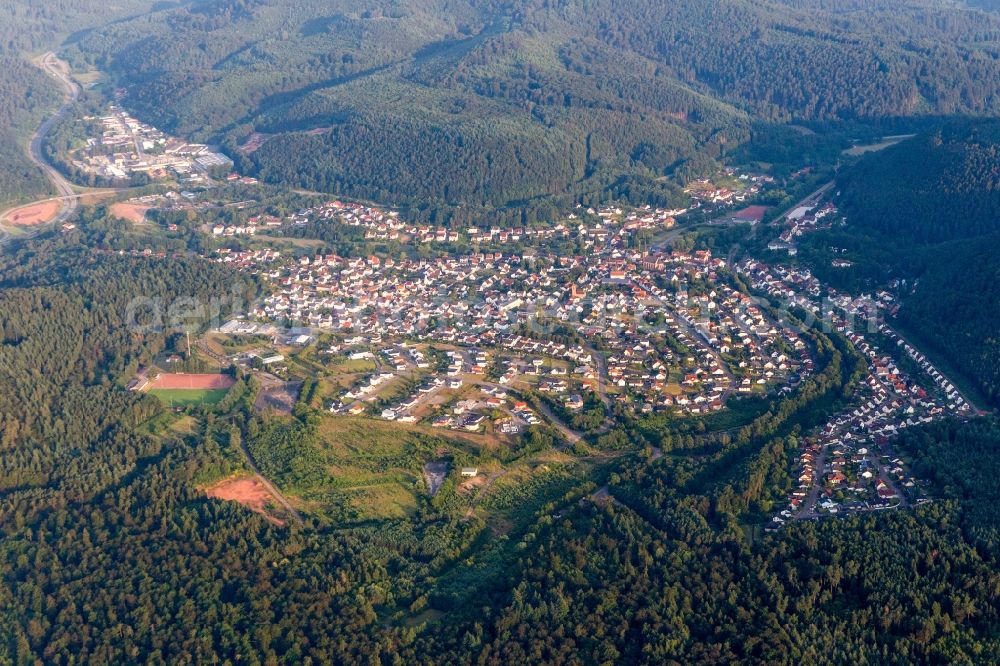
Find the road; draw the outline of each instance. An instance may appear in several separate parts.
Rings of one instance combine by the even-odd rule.
[[[261,474],[253,457],[246,444],[246,436],[241,438],[241,447],[248,464],[255,476],[265,487],[293,519],[300,524],[304,523],[302,518],[278,489],[267,479]],[[205,340],[199,339],[196,344],[198,350],[224,365],[231,362],[226,357],[213,352],[208,346]],[[263,372],[264,377],[269,377],[277,382],[281,382],[278,378]]]
[[[52,184],[58,196],[49,197],[25,204],[20,204],[0,213],[0,220],[5,219],[12,211],[28,206],[56,202],[60,202],[60,210],[57,216],[43,225],[35,226],[34,232],[43,226],[60,225],[68,221],[77,211],[81,196],[122,192],[129,188],[80,188],[81,193],[77,192],[69,181],[52,165],[46,160],[43,149],[46,138],[52,130],[72,109],[80,94],[80,87],[71,77],[68,66],[53,53],[49,51],[36,63],[46,74],[58,82],[63,91],[63,103],[55,113],[44,121],[31,137],[27,149],[27,155],[32,163],[43,171]]]
[[[724,404],[736,390],[736,377],[716,347],[711,343],[707,334],[697,324],[688,321],[678,313],[675,319],[677,327],[687,335],[692,341],[700,340],[704,345],[696,351],[701,354],[706,354],[712,357],[719,368],[724,372],[728,382],[728,386],[723,392],[721,399]],[[673,311],[671,305],[653,292],[651,285],[633,280],[631,284],[639,287],[646,293],[647,297],[653,301],[667,312]]]
[[[953,386],[958,394],[970,407],[977,415],[985,415],[989,413],[988,411],[983,409],[970,399],[968,394],[962,390],[956,382],[931,361],[930,357],[926,354],[920,351],[920,348],[904,336],[887,321],[883,320],[882,321],[897,339],[908,345],[919,353],[921,353],[930,365],[930,369],[922,371],[926,374],[930,375],[930,370],[934,370],[938,372],[942,378]],[[906,355],[905,351],[900,349],[900,354]]]
[[[574,445],[582,440],[582,434],[575,431],[561,421],[544,402],[544,400],[538,400],[538,407],[542,414],[545,416],[552,426],[562,434],[570,445]]]
[[[558,416],[546,405],[544,400],[539,400],[538,403],[539,410],[552,426],[563,435],[566,440],[568,445],[573,445],[579,442],[583,439],[583,434],[574,430],[560,420]],[[506,392],[517,391],[512,387],[506,386],[483,380],[479,380],[475,382],[480,386],[491,387]],[[611,428],[609,424],[605,424],[605,426],[594,434],[601,434]],[[561,450],[564,447],[556,446],[557,450]]]
[[[795,519],[807,519],[814,518],[818,515],[815,511],[815,507],[822,489],[822,479],[825,467],[827,456],[827,447],[822,445],[819,455],[815,458],[812,484],[806,500],[800,509],[794,516]]]
[[[598,351],[589,344],[584,344],[584,350],[591,355],[594,360],[597,371],[597,391],[599,398],[609,412],[611,408],[611,401],[607,394],[606,384],[607,378],[607,373],[606,360],[603,354]]]
[[[145,154],[141,143],[133,128],[126,122],[125,114],[119,110],[115,115],[117,119],[127,130],[132,141],[135,152],[139,157],[140,159],[144,159],[146,155]]]
[[[241,444],[246,459],[256,478],[281,505],[285,510],[300,526],[303,522],[301,515],[297,512],[283,495],[280,490],[262,475],[257,467],[256,463],[244,440]]]
[[[32,137],[29,146],[29,159],[44,171],[58,193],[61,204],[60,214],[51,222],[55,224],[63,224],[78,210],[79,202],[71,183],[54,167],[47,162],[43,153],[43,146],[45,139],[55,126],[68,114],[79,97],[80,88],[71,78],[67,65],[58,59],[54,53],[50,52],[44,55],[40,61],[40,65],[47,74],[58,81],[63,90],[63,103],[53,116],[44,121]]]
[[[252,454],[247,445],[248,435],[243,431],[240,443],[241,449],[248,464],[254,475],[268,491],[297,523],[302,524],[303,520],[301,516],[288,501],[277,487],[262,475]],[[271,375],[267,375],[277,381],[281,381]]]

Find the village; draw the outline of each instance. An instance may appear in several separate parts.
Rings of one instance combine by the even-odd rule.
[[[283,216],[250,212],[240,227],[202,225],[201,231],[219,239],[207,258],[260,279],[266,292],[240,317],[214,330],[216,338],[252,339],[255,344],[219,354],[217,361],[257,369],[276,388],[279,409],[291,410],[301,375],[323,370],[325,410],[334,416],[372,419],[486,437],[512,444],[536,426],[554,428],[568,444],[608,431],[619,416],[703,417],[725,410],[734,399],[788,395],[815,371],[814,351],[796,323],[788,321],[761,296],[827,321],[865,358],[868,371],[843,409],[801,437],[792,477],[796,483],[767,525],[773,531],[789,521],[904,507],[929,501],[892,442],[903,429],[949,416],[968,417],[975,411],[957,388],[929,360],[880,319],[879,312],[894,312],[899,305],[887,290],[856,297],[826,287],[806,269],[745,259],[733,263],[704,250],[680,250],[656,241],[690,210],[641,207],[576,208],[559,222],[540,227],[448,229],[405,222],[397,212],[333,199]],[[407,252],[346,256],[273,243],[288,230],[313,224],[363,228],[365,242],[396,241]],[[830,203],[815,201],[780,218],[781,237],[768,248],[795,252],[794,240],[839,218]],[[717,207],[729,223],[760,225],[767,209],[730,196],[716,202],[706,189],[692,196],[692,206]],[[183,194],[147,196],[146,206],[198,207]],[[409,251],[425,244],[449,245],[429,254]],[[225,238],[243,235],[248,242],[230,243]]]
[[[378,413],[390,418],[411,418],[418,410],[420,389],[459,388],[463,376],[481,384],[490,367],[495,385],[551,395],[571,411],[582,408],[585,395],[599,393],[606,406],[613,401],[636,413],[669,412],[694,415],[721,410],[730,397],[790,389],[813,370],[806,343],[791,329],[779,325],[723,278],[725,262],[704,251],[692,253],[643,253],[625,248],[621,230],[597,252],[586,256],[562,257],[541,252],[525,257],[492,252],[424,260],[370,257],[347,259],[333,255],[287,258],[274,251],[218,252],[216,260],[262,276],[274,289],[248,313],[250,319],[322,333],[353,353],[387,354],[378,345],[388,342],[451,345],[455,354],[445,373],[436,374],[427,363],[413,363],[413,349],[391,356],[393,367],[411,365],[420,372],[415,381],[429,383]],[[392,380],[391,372],[379,372],[363,379],[362,393],[347,391],[334,410],[358,413],[381,385]]]
[[[284,217],[250,212],[238,225],[202,225],[202,231],[220,240],[209,258],[262,279],[267,291],[242,320],[227,323],[218,333],[270,339],[271,345],[219,358],[281,375],[289,354],[313,346],[319,366],[345,369],[326,406],[331,413],[512,436],[547,422],[571,439],[607,428],[613,412],[697,416],[722,411],[731,399],[789,392],[814,370],[809,348],[794,330],[777,322],[731,282],[726,262],[707,251],[642,250],[639,233],[651,238],[674,227],[687,208],[577,206],[557,222],[541,226],[448,229],[405,222],[397,212],[362,203],[333,200],[300,208]],[[410,252],[352,257],[278,249],[271,240],[299,227],[331,224],[363,229],[365,242],[399,242],[404,248],[436,243],[455,246],[428,259]],[[767,178],[730,172],[720,175],[729,187],[701,180],[689,191],[692,209],[731,211],[760,192]],[[135,205],[181,209],[199,206],[183,194],[172,199],[150,194]],[[733,216],[751,224],[759,222],[764,207],[751,206]],[[583,253],[566,255],[553,249],[554,239]],[[248,239],[234,246],[225,239],[240,236]],[[268,239],[254,239],[265,228]]]
[[[903,507],[927,501],[919,484],[891,443],[902,430],[949,416],[967,418],[975,413],[969,402],[944,374],[878,316],[880,310],[893,307],[892,297],[885,293],[855,298],[822,286],[806,269],[794,270],[746,259],[736,267],[756,289],[789,305],[802,309],[825,321],[847,338],[866,361],[867,373],[848,407],[803,439],[795,473],[797,487],[788,495],[787,506],[774,515],[771,530],[790,520],[809,519],[832,515]],[[900,368],[904,361],[914,367],[914,374]]]
[[[400,219],[398,211],[389,211],[363,204],[334,200],[318,206],[301,209],[284,222],[287,226],[295,227],[315,223],[337,224],[364,229],[364,239],[378,241],[394,241],[417,244],[453,244],[461,242],[476,246],[489,246],[519,243],[537,243],[556,238],[568,238],[576,234],[587,237],[590,242],[604,243],[620,229],[630,232],[668,228],[675,224],[675,217],[685,213],[687,209],[668,209],[646,206],[627,212],[617,206],[583,209],[568,214],[564,221],[545,226],[501,227],[449,229],[442,226],[408,223]],[[590,218],[598,218],[591,227],[580,218],[584,213]],[[281,221],[270,221],[271,226],[281,226]],[[214,235],[222,235],[224,230],[214,229]]]
[[[352,367],[330,396],[329,412],[468,431],[516,435],[539,423],[577,424],[564,433],[574,437],[604,427],[615,407],[637,414],[666,413],[695,416],[721,411],[732,398],[789,391],[813,370],[805,342],[793,330],[779,325],[727,279],[726,262],[706,252],[643,251],[635,248],[636,233],[670,230],[684,209],[602,207],[572,211],[562,223],[536,228],[443,230],[404,223],[397,213],[358,203],[332,201],[279,218],[262,214],[249,217],[245,226],[205,229],[216,237],[255,235],[261,227],[287,229],[316,222],[364,228],[367,240],[397,240],[406,244],[472,242],[471,248],[430,259],[384,256],[353,257],[285,252],[258,242],[248,249],[218,247],[210,258],[232,268],[255,275],[267,285],[267,294],[247,314],[247,320],[227,323],[220,333],[260,336],[275,325],[300,334],[288,337],[271,335],[272,342],[319,348],[321,364]],[[271,349],[227,359],[279,372],[285,356]],[[549,249],[551,238],[571,239],[588,254],[564,256]],[[503,244],[520,242],[520,253],[504,253]]]
[[[795,325],[776,318],[771,308],[739,287],[732,275],[741,274],[756,292],[829,320],[865,357],[869,371],[845,410],[802,438],[794,476],[797,484],[769,525],[772,530],[791,520],[899,507],[925,501],[919,484],[892,447],[892,437],[905,428],[949,415],[968,416],[972,408],[949,380],[877,316],[898,306],[887,291],[856,298],[827,288],[806,269],[764,264],[751,258],[734,265],[706,250],[683,251],[637,240],[670,231],[691,208],[717,209],[731,223],[760,225],[767,210],[757,204],[734,210],[767,183],[740,175],[749,184],[744,192],[712,187],[708,181],[692,186],[690,209],[608,206],[572,210],[558,223],[535,227],[449,229],[405,222],[397,212],[364,204],[333,200],[281,216],[251,213],[240,226],[208,225],[201,230],[217,238],[256,235],[262,228],[279,239],[286,230],[313,224],[334,224],[363,229],[366,242],[396,241],[406,248],[435,243],[454,247],[428,256],[410,252],[349,257],[276,248],[270,241],[216,246],[208,258],[263,280],[266,294],[241,317],[218,328],[217,335],[255,338],[265,344],[221,359],[258,368],[279,384],[289,377],[288,365],[307,355],[314,366],[338,371],[325,404],[329,413],[488,435],[510,441],[538,424],[555,427],[570,442],[607,429],[616,413],[697,417],[721,411],[735,398],[786,395],[814,372],[812,350]],[[816,201],[781,217],[782,233],[769,247],[795,253],[795,239],[838,219],[833,205]],[[150,196],[140,203],[157,207],[198,206],[185,192]],[[861,331],[857,322],[874,322],[874,332]],[[552,240],[579,252],[556,251]]]

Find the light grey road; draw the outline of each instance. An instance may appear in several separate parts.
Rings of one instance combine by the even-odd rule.
[[[50,76],[58,81],[63,89],[63,103],[56,113],[45,121],[34,134],[29,145],[29,159],[42,169],[53,184],[61,200],[61,211],[52,223],[61,225],[74,214],[79,204],[71,183],[64,178],[60,172],[46,161],[42,149],[45,139],[55,125],[65,117],[79,97],[80,89],[70,76],[67,65],[58,59],[54,53],[50,52],[44,55],[40,62],[42,68]]]

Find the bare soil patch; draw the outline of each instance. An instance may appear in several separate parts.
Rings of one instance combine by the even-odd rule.
[[[429,493],[432,497],[436,494],[444,482],[447,476],[449,465],[447,461],[436,461],[426,463],[423,470]]]
[[[239,152],[246,155],[252,154],[260,148],[266,141],[270,135],[254,132],[243,145],[238,148]]]
[[[111,206],[109,211],[111,215],[134,224],[140,224],[144,222],[146,214],[152,207],[143,205],[126,202],[116,202]]]
[[[488,480],[486,476],[478,475],[478,476],[470,478],[462,482],[459,487],[459,491],[465,494],[472,492],[475,489],[480,488],[486,484]]]
[[[33,226],[49,222],[57,216],[61,208],[60,202],[56,201],[37,203],[12,210],[7,216],[5,222],[15,226]]]
[[[211,498],[227,501],[234,501],[262,515],[275,524],[284,525],[283,521],[269,514],[267,508],[278,504],[278,501],[260,480],[254,477],[246,477],[242,478],[231,478],[223,480],[205,489],[206,495]]]
[[[257,410],[262,412],[271,409],[287,414],[291,414],[302,388],[302,382],[270,382],[264,381],[254,406]]]

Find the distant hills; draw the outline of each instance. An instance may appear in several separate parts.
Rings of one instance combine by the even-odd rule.
[[[127,103],[145,118],[168,130],[196,138],[222,140],[233,153],[256,131],[264,143],[239,158],[240,167],[271,181],[402,204],[502,207],[552,199],[602,195],[628,178],[633,195],[669,198],[673,192],[656,181],[661,175],[699,173],[750,137],[751,122],[823,122],[956,114],[985,115],[1000,112],[1000,16],[959,7],[907,0],[787,0],[763,4],[732,0],[709,3],[641,0],[575,2],[442,0],[305,0],[291,4],[274,0],[211,0],[164,10],[153,16],[117,22],[79,37],[75,55],[110,71],[130,92]]]
[[[949,124],[861,161],[856,167],[844,173],[840,180],[843,190],[842,207],[849,217],[874,232],[891,235],[896,244],[938,243],[1000,232],[1000,122],[963,122]]]

